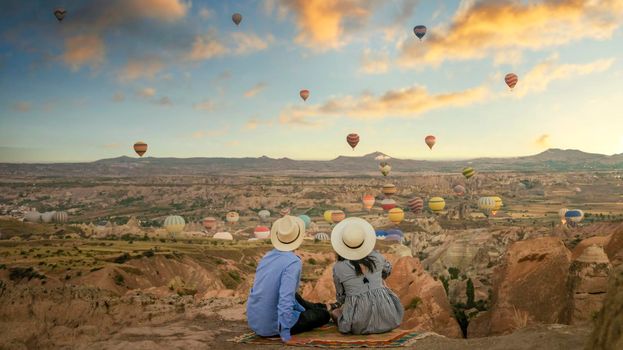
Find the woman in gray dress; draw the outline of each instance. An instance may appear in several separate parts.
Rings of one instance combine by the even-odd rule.
[[[384,333],[396,328],[400,325],[404,313],[404,309],[399,299],[385,284],[383,280],[391,273],[391,264],[378,252],[373,250],[376,242],[376,236],[373,227],[365,220],[358,218],[349,218],[336,225],[332,233],[332,244],[338,256],[338,262],[334,265],[333,272],[337,303],[332,306],[332,317],[337,324],[339,331],[343,333],[362,334]]]

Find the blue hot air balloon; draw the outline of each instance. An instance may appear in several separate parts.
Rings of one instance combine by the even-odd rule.
[[[305,225],[305,229],[308,229],[311,223],[311,218],[309,216],[302,214],[304,215],[299,215],[298,217],[303,221]]]

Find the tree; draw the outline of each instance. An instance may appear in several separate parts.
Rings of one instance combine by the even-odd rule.
[[[474,307],[474,301],[475,295],[473,282],[472,281],[470,277],[467,281],[466,286],[467,306],[467,308],[471,308]]]

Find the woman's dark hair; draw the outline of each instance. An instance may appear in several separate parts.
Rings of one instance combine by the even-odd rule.
[[[365,266],[370,272],[374,271],[376,268],[376,264],[375,259],[371,256],[369,255],[359,260],[348,260],[353,266],[355,270],[357,276],[359,276],[363,274],[361,267],[361,265]],[[347,260],[338,254],[337,255],[337,259],[338,261],[342,261]]]

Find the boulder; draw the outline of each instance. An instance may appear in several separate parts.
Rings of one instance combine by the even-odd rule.
[[[571,262],[571,254],[560,238],[552,237],[543,237],[513,243],[509,248],[499,267],[494,270],[493,281],[493,293],[490,310],[476,317],[469,325],[468,336],[478,337],[508,333],[531,324],[542,324],[563,323],[569,303],[569,296],[567,284],[568,273]]]

